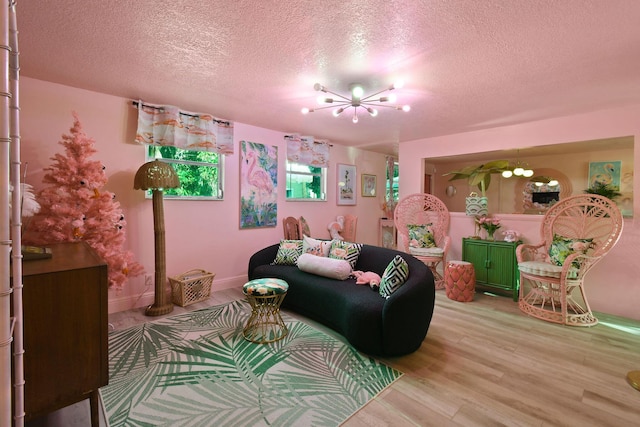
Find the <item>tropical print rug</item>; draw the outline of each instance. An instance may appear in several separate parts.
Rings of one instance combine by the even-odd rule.
[[[247,301],[236,301],[231,303],[169,317],[111,333],[109,337],[110,384],[100,390],[109,426],[337,426],[403,374],[359,352],[346,343],[284,314],[283,318],[290,332],[283,340],[269,344],[257,344],[246,341],[242,335],[242,329],[251,312]]]

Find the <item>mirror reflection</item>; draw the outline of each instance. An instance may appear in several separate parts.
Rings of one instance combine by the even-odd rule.
[[[568,196],[588,192],[591,181],[599,166],[613,164],[617,172],[620,197],[615,199],[625,217],[633,216],[633,193],[634,139],[631,135],[604,139],[507,150],[467,154],[424,159],[424,172],[431,177],[431,188],[427,190],[444,201],[451,212],[465,212],[465,198],[472,192],[480,193],[479,187],[470,185],[465,179],[449,181],[454,176],[451,172],[461,171],[498,160],[505,160],[514,165],[513,172],[509,178],[500,173],[491,173],[490,185],[486,192],[489,214],[512,213],[543,214],[554,202]],[[531,177],[515,174],[517,167],[524,164],[534,172]],[[446,189],[453,184],[457,190],[454,196],[447,194]]]
[[[539,213],[544,212],[560,200],[560,192],[561,188],[558,180],[552,177],[544,176],[534,176],[525,185],[523,201],[524,213]]]

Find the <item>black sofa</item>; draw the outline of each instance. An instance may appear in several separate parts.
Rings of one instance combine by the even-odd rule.
[[[354,270],[372,271],[382,276],[387,265],[397,255],[403,256],[409,267],[409,279],[386,300],[367,285],[355,285],[355,279],[337,280],[303,272],[295,266],[272,265],[280,244],[274,244],[255,253],[250,259],[248,269],[249,280],[260,278],[281,278],[289,284],[289,290],[281,306],[324,324],[343,335],[355,348],[364,353],[379,356],[399,356],[411,353],[419,348],[427,333],[434,309],[435,291],[433,275],[426,265],[409,254],[390,249],[364,244]]]

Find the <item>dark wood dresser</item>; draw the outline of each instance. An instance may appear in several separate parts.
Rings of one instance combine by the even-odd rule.
[[[98,427],[98,388],[108,384],[108,348],[107,265],[86,242],[76,242],[46,245],[52,249],[52,259],[23,261],[23,280],[25,399],[26,421],[88,398],[90,399],[92,426]]]

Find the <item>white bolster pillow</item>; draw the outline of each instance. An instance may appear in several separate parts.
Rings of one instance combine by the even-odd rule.
[[[318,256],[308,253],[304,253],[298,257],[297,264],[298,268],[302,271],[313,274],[339,280],[345,280],[351,275],[352,271],[351,265],[348,261]]]

